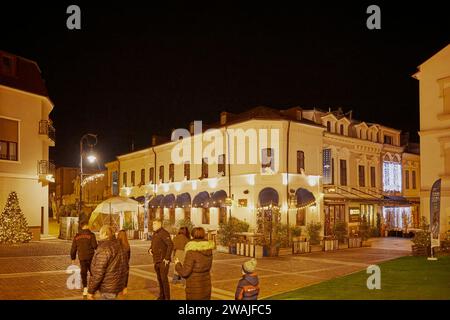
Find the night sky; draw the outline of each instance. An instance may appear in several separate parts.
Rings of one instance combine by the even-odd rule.
[[[450,42],[450,24],[444,2],[402,2],[395,8],[392,3],[334,1],[333,5],[323,2],[310,7],[301,1],[295,6],[277,1],[265,4],[222,6],[153,5],[153,1],[141,2],[123,1],[119,4],[95,1],[97,8],[87,2],[41,1],[37,4],[14,4],[10,1],[2,3],[0,11],[1,49],[35,60],[40,66],[55,108],[51,115],[57,130],[57,146],[51,150],[51,158],[59,165],[78,166],[79,138],[86,132],[99,134],[98,150],[102,162],[110,161],[117,155],[129,152],[134,140],[135,150],[149,146],[152,134],[169,135],[172,128],[185,127],[193,120],[217,122],[221,111],[240,112],[255,106],[264,105],[280,109],[295,106],[324,109],[341,107],[346,111],[353,110],[354,117],[369,122],[376,122],[411,132],[412,139],[418,141],[419,117],[418,82],[411,77],[416,71],[417,66]],[[79,4],[82,11],[82,31],[71,31],[66,28],[66,7],[71,4]],[[382,30],[366,29],[366,7],[371,4],[380,4]]]

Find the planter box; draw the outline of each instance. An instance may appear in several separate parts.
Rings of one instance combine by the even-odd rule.
[[[279,255],[279,246],[264,246],[263,249],[263,256],[266,257],[274,257]]]
[[[259,245],[255,245],[254,257],[257,258],[255,259],[262,258],[264,256],[263,253],[263,246]]]
[[[413,256],[431,256],[431,248],[429,247],[421,247],[414,245],[412,245],[412,252]]]
[[[334,251],[339,249],[339,243],[337,239],[324,239],[323,242],[323,251]]]
[[[348,239],[348,248],[353,248],[362,247],[362,238],[358,237],[353,237]]]
[[[230,253],[230,247],[221,245],[217,245],[216,247],[216,251],[222,253]]]
[[[140,238],[139,237],[139,232],[135,230],[129,230],[125,231],[127,232],[128,239],[132,240]]]
[[[294,241],[292,244],[292,254],[310,253],[311,251],[311,247],[309,242],[307,241]]]

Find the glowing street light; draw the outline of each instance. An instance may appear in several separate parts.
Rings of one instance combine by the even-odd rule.
[[[90,164],[94,163],[97,159],[93,152],[93,148],[97,143],[97,135],[95,134],[88,133],[84,135],[83,135],[80,140],[80,178],[79,211],[79,216],[81,216],[82,208],[82,199],[83,177],[84,176],[83,169],[83,157],[85,153],[83,149],[83,142],[86,141],[90,149],[90,150],[86,157],[86,158]],[[89,142],[89,138],[94,141]]]

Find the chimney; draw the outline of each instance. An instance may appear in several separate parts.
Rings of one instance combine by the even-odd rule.
[[[194,121],[193,121],[191,122],[190,123],[189,130],[192,137],[194,134]]]
[[[155,146],[157,142],[157,138],[156,135],[152,135],[151,145],[154,146]]]
[[[225,125],[227,122],[227,114],[229,113],[225,112],[221,112],[220,117],[220,123],[221,125]]]

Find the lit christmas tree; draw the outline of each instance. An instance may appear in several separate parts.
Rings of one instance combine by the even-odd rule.
[[[9,194],[7,202],[5,207],[0,217],[0,243],[21,243],[30,241],[32,237],[31,233],[29,232],[27,222],[25,217],[19,206],[19,201],[16,192],[13,191]]]

